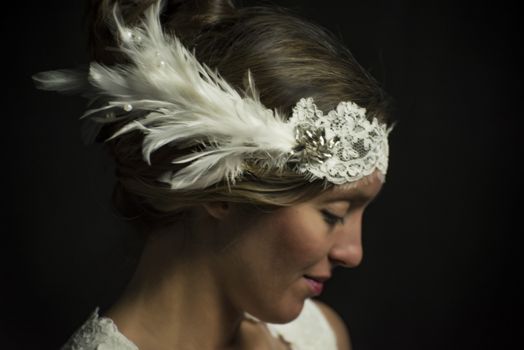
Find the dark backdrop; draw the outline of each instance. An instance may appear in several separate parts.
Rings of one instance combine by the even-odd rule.
[[[391,136],[391,163],[386,186],[377,201],[368,209],[364,226],[365,260],[357,270],[338,270],[321,298],[335,307],[349,325],[355,349],[515,349],[522,329],[521,219],[520,214],[521,111],[516,105],[521,96],[521,83],[517,65],[523,57],[517,52],[522,43],[517,30],[518,10],[506,2],[491,2],[489,6],[477,2],[453,1],[274,1],[295,8],[297,12],[331,29],[345,41],[360,62],[378,78],[395,100],[398,124]],[[3,199],[1,318],[0,347],[7,349],[57,349],[95,306],[107,307],[116,296],[133,267],[139,243],[112,211],[109,201],[112,182],[112,166],[98,146],[83,146],[77,118],[84,108],[84,100],[34,90],[29,75],[42,70],[75,66],[86,63],[83,5],[70,0],[12,3],[1,20],[4,81],[2,120]]]

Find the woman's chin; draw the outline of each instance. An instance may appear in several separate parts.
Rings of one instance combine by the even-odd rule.
[[[304,300],[299,301],[295,301],[291,302],[287,301],[283,301],[278,304],[274,304],[271,309],[267,309],[260,312],[260,316],[252,315],[263,321],[269,323],[278,324],[282,324],[290,322],[297,318],[300,314],[304,306]]]

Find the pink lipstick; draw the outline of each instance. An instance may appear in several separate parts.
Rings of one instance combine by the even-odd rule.
[[[319,295],[322,293],[324,286],[323,280],[321,279],[314,278],[309,276],[304,276],[305,279],[313,294],[315,295]]]

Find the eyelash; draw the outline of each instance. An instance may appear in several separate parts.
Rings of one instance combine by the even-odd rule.
[[[322,210],[321,212],[324,218],[324,221],[330,226],[334,226],[339,223],[342,224],[344,224],[344,217],[341,217],[333,214],[326,210]]]

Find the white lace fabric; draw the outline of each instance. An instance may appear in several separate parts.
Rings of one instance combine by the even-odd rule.
[[[99,317],[98,310],[97,307],[87,320],[70,338],[67,343],[62,346],[61,350],[140,350],[137,346],[122,334],[112,320],[106,317]]]
[[[281,339],[289,344],[291,350],[337,350],[335,334],[320,310],[309,298],[305,303],[303,310],[297,319],[287,324],[266,324],[273,337]],[[97,308],[80,328],[74,333],[61,350],[140,350],[137,346],[122,334],[112,320],[106,317],[100,317]]]
[[[376,118],[370,121],[366,116],[366,109],[360,107],[351,101],[340,102],[336,109],[332,110],[325,114],[317,108],[312,98],[302,98],[293,109],[293,114],[289,121],[296,131],[298,144],[302,145],[302,154],[297,154],[301,160],[298,167],[300,173],[313,175],[311,179],[325,179],[334,184],[340,185],[354,182],[371,174],[377,169],[385,176],[387,172],[389,152],[388,137],[390,131],[385,124],[381,124]]]

